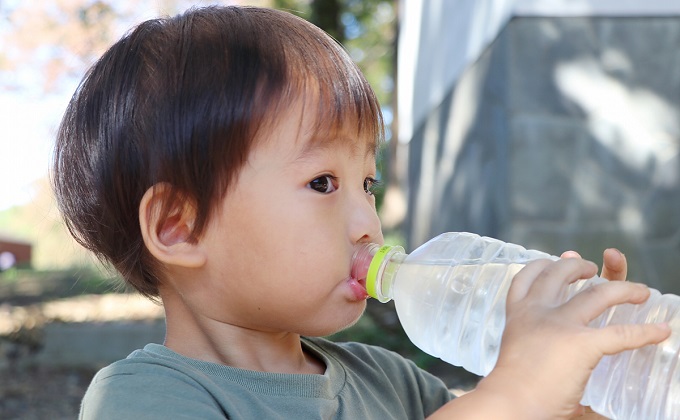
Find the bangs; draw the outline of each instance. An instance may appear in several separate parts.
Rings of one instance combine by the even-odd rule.
[[[332,80],[342,80],[342,75],[322,74],[314,75],[319,78],[326,75],[329,80],[321,81],[318,86],[304,86],[305,98],[315,98],[309,107],[303,102],[303,110],[314,114],[312,130],[311,142],[337,141],[339,139],[353,138],[358,142],[367,142],[371,149],[376,150],[384,140],[384,125],[379,105],[372,90],[363,79],[358,77],[346,80],[345,84],[334,82]],[[312,78],[313,82],[320,79]]]

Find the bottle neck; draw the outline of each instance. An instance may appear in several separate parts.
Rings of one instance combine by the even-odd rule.
[[[390,301],[393,297],[393,287],[395,278],[399,267],[407,256],[403,248],[399,246],[380,246],[376,244],[364,244],[355,251],[352,262],[351,276],[359,280],[365,280],[367,293],[372,297],[383,303]]]

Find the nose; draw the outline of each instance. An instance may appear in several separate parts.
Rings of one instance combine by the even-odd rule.
[[[364,194],[351,202],[349,211],[351,215],[349,222],[350,237],[353,243],[376,243],[382,245],[384,241],[381,228],[381,223],[376,210],[373,199]]]

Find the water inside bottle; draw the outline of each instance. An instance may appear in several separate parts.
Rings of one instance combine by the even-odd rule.
[[[510,281],[524,264],[501,264],[497,263],[452,265],[432,264],[416,262],[404,262],[399,269],[395,287],[394,300],[402,326],[413,342],[425,352],[480,375],[486,375],[495,364],[505,323],[505,300]]]

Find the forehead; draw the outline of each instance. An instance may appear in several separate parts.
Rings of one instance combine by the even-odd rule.
[[[284,148],[293,154],[302,158],[317,152],[321,152],[329,150],[343,149],[354,155],[359,155],[375,159],[379,145],[379,138],[373,129],[361,124],[357,118],[349,112],[343,118],[329,119],[323,105],[316,96],[305,95],[296,99],[285,109],[275,113],[275,117],[268,122],[259,133],[256,144],[276,142],[278,147]]]

